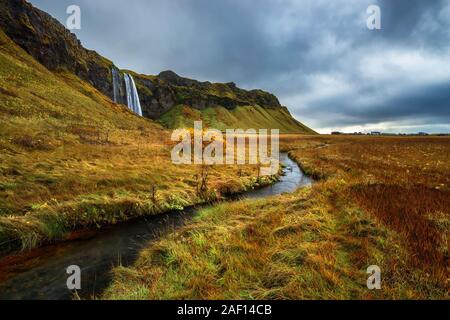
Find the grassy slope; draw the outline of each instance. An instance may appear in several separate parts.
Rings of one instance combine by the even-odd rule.
[[[193,127],[193,122],[199,120],[203,120],[206,126],[220,130],[233,129],[279,129],[281,133],[292,133],[315,134],[315,132],[294,119],[285,108],[277,108],[269,109],[256,106],[252,106],[238,107],[232,110],[228,110],[223,107],[211,107],[201,111],[185,106],[180,105],[173,108],[161,117],[161,123],[170,128]]]
[[[169,134],[158,124],[136,116],[123,106],[116,105],[92,87],[69,73],[51,73],[14,44],[0,30],[0,247],[0,253],[13,249],[24,249],[34,247],[46,241],[61,238],[69,231],[90,226],[98,227],[146,214],[152,214],[203,201],[206,196],[196,193],[197,182],[195,175],[200,172],[197,166],[175,166],[171,164]],[[257,168],[248,167],[243,170],[242,176],[238,177],[236,167],[211,168],[208,185],[210,190],[206,197],[216,197],[223,190],[241,191],[254,185]],[[156,187],[156,200],[152,195],[152,186]]]
[[[106,299],[239,299],[243,298],[284,299],[387,299],[448,298],[448,241],[450,234],[449,181],[449,138],[414,138],[296,137],[284,137],[283,147],[311,174],[322,179],[311,188],[271,199],[224,204],[202,211],[195,223],[161,240],[144,251],[134,268],[116,268],[115,281],[105,294]],[[366,268],[372,264],[382,268],[382,291],[369,291],[366,287]]]

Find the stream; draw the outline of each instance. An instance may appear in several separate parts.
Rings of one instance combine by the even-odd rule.
[[[73,293],[66,287],[66,281],[69,276],[66,272],[66,268],[74,264],[81,268],[81,284],[82,290],[78,291],[78,295],[85,299],[98,297],[109,284],[112,278],[111,271],[116,265],[129,266],[135,262],[141,250],[148,246],[150,242],[179,228],[189,222],[196,214],[198,209],[191,208],[181,212],[174,212],[140,219],[132,222],[120,224],[93,233],[81,239],[63,242],[37,249],[25,254],[20,259],[0,262],[0,280],[7,278],[0,285],[0,300],[66,300],[74,298]],[[284,175],[280,177],[280,181],[270,186],[242,194],[241,198],[258,199],[296,191],[298,188],[310,185],[313,181],[304,174],[300,167],[285,154],[281,154],[280,159],[284,167]]]

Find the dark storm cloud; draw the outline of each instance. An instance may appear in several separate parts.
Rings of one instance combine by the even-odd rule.
[[[152,74],[171,69],[185,76],[206,80],[227,82],[233,81],[246,88],[261,88],[278,94],[282,103],[288,105],[294,115],[316,128],[334,128],[401,121],[420,123],[429,128],[438,123],[450,132],[450,125],[448,85],[450,81],[450,6],[447,0],[346,0],[335,1],[315,0],[134,0],[123,1],[114,0],[33,0],[32,3],[55,16],[62,22],[66,19],[65,9],[70,4],[79,4],[82,10],[82,30],[76,32],[86,46],[100,52],[121,67]],[[366,9],[371,4],[378,4],[382,11],[382,31],[369,31],[366,27]]]
[[[449,30],[450,26],[449,12],[442,11],[448,4],[448,0],[435,0],[431,1],[417,0],[380,0],[379,3],[383,11],[383,24],[387,32],[381,33],[385,37],[400,42],[404,45],[428,45],[438,50],[443,45],[448,46],[448,42],[450,38]]]
[[[449,105],[450,97],[450,82],[416,88],[416,90],[408,95],[401,95],[382,101],[382,104],[373,103],[368,107],[360,107],[347,103],[356,98],[352,95],[335,96],[330,99],[320,101],[320,106],[313,103],[309,112],[315,115],[320,116],[324,114],[333,114],[339,118],[342,125],[350,126],[364,123],[389,121],[399,121],[414,118],[423,120],[426,119],[435,123],[441,124],[441,121],[450,118],[450,109]],[[333,126],[333,116],[328,119],[324,119],[323,123],[328,126]],[[434,111],[431,114],[430,109]]]

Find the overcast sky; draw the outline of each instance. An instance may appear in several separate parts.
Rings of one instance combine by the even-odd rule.
[[[82,14],[82,29],[75,32],[87,48],[95,50],[112,60],[121,68],[131,69],[140,73],[155,74],[170,69],[183,76],[197,79],[224,82],[232,81],[247,89],[259,88],[275,93],[297,119],[323,133],[328,133],[333,130],[350,131],[363,131],[380,130],[387,132],[450,132],[450,0],[194,0],[30,0],[33,4],[65,23],[67,5],[79,4]],[[382,15],[382,29],[370,31],[366,26],[367,7],[372,4],[380,5]]]

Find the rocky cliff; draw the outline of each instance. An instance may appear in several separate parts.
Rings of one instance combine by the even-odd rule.
[[[210,107],[221,106],[229,110],[234,109],[239,106],[253,106],[258,105],[264,108],[281,108],[279,101],[274,95],[260,90],[255,90],[249,91],[238,88],[234,83],[217,83],[203,82],[181,77],[172,71],[165,71],[156,76],[149,76],[132,73],[136,81],[139,92],[144,113],[145,116],[154,119],[158,118],[175,106],[180,105],[185,105],[199,110],[203,110]]]
[[[83,80],[87,81],[100,91],[110,97],[112,96],[111,68],[113,63],[93,51],[85,49],[74,35],[55,19],[48,14],[34,7],[24,0],[0,0],[0,28],[2,28],[6,35],[47,68],[53,71],[62,70],[66,70],[74,73]]]

